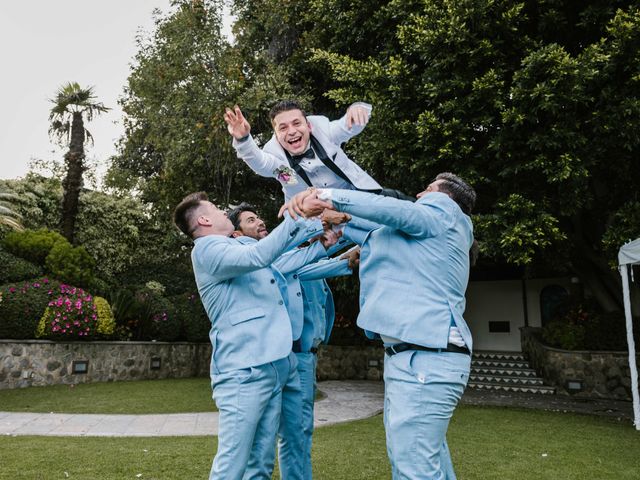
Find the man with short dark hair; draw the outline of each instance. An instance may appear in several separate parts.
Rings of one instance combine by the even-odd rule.
[[[210,473],[210,479],[271,478],[274,463],[276,435],[280,417],[282,390],[287,382],[299,381],[296,356],[291,352],[292,329],[286,304],[287,300],[286,280],[272,263],[286,251],[323,232],[321,222],[287,218],[267,237],[259,242],[248,237],[230,238],[235,228],[224,212],[211,203],[203,191],[187,196],[174,210],[174,222],[182,232],[195,240],[191,255],[198,291],[212,324],[210,335],[212,345],[211,374],[214,398],[219,411],[218,449]]]
[[[261,151],[250,134],[250,125],[237,105],[232,109],[227,108],[224,117],[230,133],[234,137],[233,144],[239,157],[254,171],[261,176],[276,178],[280,183],[285,196],[285,201],[309,186],[351,189],[378,192],[383,188],[360,167],[347,157],[340,145],[362,131],[368,122],[372,108],[369,104],[358,102],[351,105],[342,119],[331,121],[325,116],[307,116],[299,103],[293,100],[286,100],[274,105],[270,114],[274,134]]]
[[[282,401],[282,412],[279,430],[279,462],[281,477],[285,480],[296,478],[312,479],[311,456],[313,425],[313,413],[316,384],[316,355],[319,344],[328,341],[333,324],[334,314],[332,295],[324,278],[352,274],[349,257],[326,259],[327,255],[341,247],[330,248],[326,251],[316,242],[309,247],[286,253],[273,263],[287,280],[288,298],[288,307],[293,333],[293,351],[296,355],[299,383],[284,386]],[[229,217],[235,228],[234,237],[246,236],[261,240],[268,236],[268,231],[253,206],[244,202],[229,212]]]
[[[459,177],[450,173],[442,173],[418,196],[415,203],[355,191],[327,189],[303,192],[292,199],[289,206],[290,212],[316,216],[327,207],[353,216],[342,235],[361,245],[360,278],[361,282],[359,326],[383,341],[386,351],[384,369],[385,391],[385,412],[384,419],[388,452],[394,479],[456,479],[446,440],[446,433],[450,419],[468,381],[472,343],[471,333],[463,317],[469,272],[469,250],[473,241],[473,228],[469,215],[475,203],[475,191]]]

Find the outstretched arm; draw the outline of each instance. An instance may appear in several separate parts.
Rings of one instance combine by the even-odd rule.
[[[268,266],[283,253],[292,247],[322,232],[322,224],[317,220],[306,220],[300,219],[294,220],[288,217],[263,240],[247,245],[227,241],[221,242],[213,238],[204,237],[199,241],[203,244],[198,250],[196,257],[204,269],[218,281],[223,281]]]
[[[250,134],[250,125],[245,118],[238,105],[235,105],[233,109],[225,108],[224,119],[227,124],[229,133],[237,140],[240,140]]]
[[[362,132],[367,124],[371,115],[372,107],[369,103],[357,102],[349,106],[344,116],[337,120],[329,122],[329,138],[335,143],[339,145],[347,141]]]
[[[224,119],[227,124],[228,131],[233,138],[233,145],[239,157],[256,173],[264,177],[276,177],[277,173],[273,171],[279,167],[281,162],[275,157],[269,154],[264,153],[256,144],[250,133],[250,125],[237,104],[233,109],[227,107],[224,114]]]

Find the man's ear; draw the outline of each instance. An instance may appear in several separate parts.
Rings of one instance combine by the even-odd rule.
[[[308,128],[311,133],[312,131],[312,124],[307,120],[306,119],[308,127]]]
[[[204,215],[201,215],[197,217],[197,222],[199,226],[211,226],[212,223],[211,222],[210,218]]]
[[[234,231],[231,233],[232,238],[237,238],[243,235],[241,231],[236,230]]]

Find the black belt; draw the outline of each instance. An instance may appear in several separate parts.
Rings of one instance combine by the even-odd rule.
[[[316,347],[312,347],[308,352],[303,352],[302,350],[302,346],[301,341],[299,338],[298,340],[294,340],[292,344],[292,352],[295,353],[308,353],[317,354],[318,349]]]
[[[434,352],[447,352],[460,353],[470,355],[470,350],[466,346],[462,347],[449,343],[446,348],[435,348],[422,346],[409,343],[398,343],[385,348],[386,354],[390,356],[409,350],[431,351]]]

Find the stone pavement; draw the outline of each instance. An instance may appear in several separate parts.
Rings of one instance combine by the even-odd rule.
[[[131,415],[69,414],[0,412],[0,435],[90,436],[189,436],[218,434],[218,412],[173,414]],[[382,412],[383,402],[383,383],[367,381],[326,381],[319,384],[319,388],[326,396],[315,404],[315,427],[367,418]],[[513,394],[468,390],[463,397],[462,404],[473,405],[505,406],[608,416],[632,423],[632,402],[601,400],[583,400],[557,395]]]

